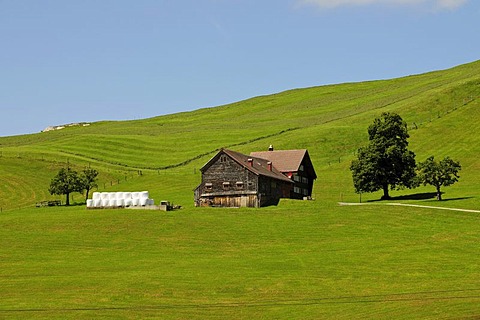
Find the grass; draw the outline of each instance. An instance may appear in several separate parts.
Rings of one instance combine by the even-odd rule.
[[[0,138],[0,318],[17,319],[147,318],[180,319],[228,318],[303,319],[399,318],[403,319],[474,318],[480,315],[480,282],[477,252],[480,214],[420,208],[384,206],[379,193],[361,195],[367,206],[341,207],[336,202],[360,202],[360,196],[354,193],[349,167],[357,149],[367,143],[366,127],[383,111],[398,112],[408,123],[410,130],[410,148],[421,162],[432,154],[437,158],[449,156],[463,164],[459,183],[443,190],[445,201],[439,202],[428,195],[435,191],[430,187],[391,192],[395,202],[479,210],[480,137],[475,127],[479,123],[480,61],[447,70],[396,79],[291,90],[274,95],[258,97],[225,106],[135,121],[94,123],[90,126],[32,135]],[[308,149],[318,176],[314,189],[314,201],[282,201],[279,206],[259,209],[214,209],[193,207],[193,190],[201,179],[199,170],[221,146],[247,153],[264,149],[271,144],[277,149]],[[47,191],[50,179],[67,161],[78,170],[89,164],[100,172],[99,191],[148,191],[156,201],[169,200],[184,207],[179,211],[165,213],[131,210],[85,210],[84,206],[49,208],[33,208],[38,201],[63,198],[50,196]],[[75,194],[74,202],[83,202],[82,195]]]
[[[0,316],[7,318],[61,318],[72,319],[96,317],[181,319],[186,318],[296,318],[307,319],[330,318],[436,318],[446,315],[457,318],[479,314],[480,286],[477,250],[480,214],[450,213],[425,209],[370,206],[364,207],[325,207],[317,202],[284,201],[280,207],[262,210],[188,209],[172,213],[159,213],[117,210],[87,211],[82,208],[42,209],[27,209],[2,216],[0,236],[2,240],[0,270],[2,304],[0,308]]]

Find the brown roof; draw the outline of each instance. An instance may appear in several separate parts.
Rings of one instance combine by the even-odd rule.
[[[268,164],[269,160],[253,156],[249,156],[238,152],[226,149],[223,149],[222,151],[248,170],[256,174],[265,176],[292,183],[292,180],[283,175],[273,164],[271,172],[268,168]],[[248,159],[253,159],[253,166],[249,165]]]
[[[281,173],[297,172],[304,159],[306,162],[308,172],[316,179],[317,177],[307,150],[305,149],[301,149],[299,150],[287,150],[269,151],[253,152],[249,155],[260,158],[265,159],[272,162],[274,167],[278,169]]]
[[[305,148],[300,150],[287,150],[269,151],[253,152],[249,155],[260,158],[265,159],[272,162],[277,169],[282,172],[297,172],[307,152]]]

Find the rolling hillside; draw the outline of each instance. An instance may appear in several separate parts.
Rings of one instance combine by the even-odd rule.
[[[480,120],[480,61],[447,70],[390,80],[345,84],[293,90],[218,107],[136,121],[94,123],[87,127],[75,127],[38,134],[0,138],[0,318],[11,319],[449,319],[477,319],[480,314],[480,256],[478,252],[480,229],[480,137],[477,127]],[[244,152],[266,149],[271,143],[276,149],[308,148],[318,176],[314,189],[315,201],[282,200],[279,205],[263,208],[193,208],[193,189],[200,181],[199,169],[221,146]],[[396,111],[407,121],[410,129],[410,147],[421,161],[432,154],[437,157],[450,156],[462,163],[460,182],[443,190],[445,201],[437,202],[429,187],[391,192],[394,203],[476,209],[468,212],[440,210],[436,208],[388,205],[384,202],[371,201],[361,206],[338,206],[339,201],[358,202],[360,197],[353,192],[349,165],[358,147],[367,143],[367,126],[383,111]],[[181,210],[166,212],[139,210],[86,210],[84,204],[68,207],[34,208],[35,201],[54,198],[47,193],[50,178],[67,162],[80,169],[89,164],[100,171],[99,191],[148,191],[157,202],[165,199],[184,206]],[[380,199],[379,193],[363,195],[363,202]],[[82,195],[74,194],[74,202],[83,203]]]
[[[61,130],[29,135],[0,138],[0,176],[3,182],[0,186],[0,206],[5,210],[33,205],[36,201],[53,198],[46,192],[51,176],[67,161],[79,168],[89,164],[101,171],[100,190],[131,189],[148,189],[156,199],[169,198],[184,205],[191,205],[192,190],[200,180],[198,170],[221,146],[247,153],[254,150],[262,150],[272,143],[277,149],[296,148],[308,148],[319,176],[315,189],[316,198],[336,201],[345,198],[351,200],[358,199],[353,193],[348,166],[357,148],[367,142],[366,128],[382,111],[398,112],[409,124],[411,137],[410,146],[420,161],[432,154],[439,157],[448,155],[459,160],[463,166],[461,182],[447,191],[458,197],[478,189],[478,170],[480,163],[477,158],[480,138],[476,126],[480,119],[479,107],[480,85],[480,61],[446,70],[389,80],[334,85],[292,90],[272,95],[258,97],[223,106],[141,120],[116,122],[99,122],[87,127],[74,127]],[[463,202],[467,207],[478,206],[478,199]]]

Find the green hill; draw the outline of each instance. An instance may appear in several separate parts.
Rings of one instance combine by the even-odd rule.
[[[409,319],[476,319],[480,314],[480,258],[478,254],[480,206],[480,136],[476,127],[479,122],[480,61],[446,70],[397,79],[335,85],[293,90],[218,107],[136,121],[106,122],[30,135],[0,138],[0,318],[11,319]],[[193,208],[193,190],[200,181],[199,169],[221,146],[247,153],[266,149],[271,143],[276,149],[308,148],[318,176],[314,189],[314,201],[283,200],[278,206],[263,208]],[[436,208],[394,206],[372,200],[363,206],[338,206],[337,201],[358,202],[360,197],[354,193],[349,166],[357,149],[367,143],[367,127],[383,111],[397,111],[407,122],[410,129],[410,148],[421,162],[431,155],[452,157],[462,163],[460,182],[444,190],[444,202],[423,196],[435,191],[428,187],[391,192],[396,204],[422,205],[474,209],[470,211],[449,211]],[[80,170],[88,164],[100,171],[99,191],[148,191],[157,202],[165,199],[184,206],[181,210],[166,212],[139,210],[86,210],[84,205],[66,207],[34,208],[36,202],[55,198],[47,193],[50,178],[68,162]],[[379,194],[362,195],[363,201],[380,199]],[[74,194],[74,202],[83,203],[82,195]]]
[[[191,204],[192,190],[200,180],[198,170],[221,146],[244,152],[263,150],[272,143],[277,149],[308,148],[319,174],[315,190],[316,198],[334,200],[355,198],[347,168],[357,148],[367,142],[366,128],[382,111],[393,111],[398,113],[410,124],[411,148],[417,155],[417,160],[423,160],[430,155],[440,157],[448,155],[459,160],[463,166],[461,182],[455,187],[445,190],[455,196],[466,196],[470,191],[476,194],[478,177],[478,135],[475,128],[480,116],[477,110],[480,93],[480,61],[447,70],[389,80],[342,84],[292,90],[272,95],[258,97],[223,106],[135,121],[99,122],[87,127],[74,127],[61,130],[29,135],[0,138],[0,173],[3,183],[0,187],[0,206],[5,210],[33,205],[37,201],[53,198],[46,193],[51,176],[67,161],[80,168],[89,164],[101,172],[100,190],[130,188],[149,189],[156,198],[170,197],[187,205]],[[477,206],[476,200],[464,201],[466,207]],[[144,174],[138,177],[138,169]]]

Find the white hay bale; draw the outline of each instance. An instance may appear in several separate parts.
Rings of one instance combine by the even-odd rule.
[[[125,205],[125,200],[123,199],[117,199],[116,202],[116,206],[119,207],[124,207]]]
[[[86,201],[86,205],[88,209],[89,208],[93,207],[94,202],[93,201],[95,200],[89,199]]]
[[[125,202],[124,203],[126,207],[132,206],[133,204],[133,199],[129,198],[130,199],[125,199]]]
[[[140,199],[148,199],[149,197],[149,192],[147,191],[143,191],[141,192],[140,193]]]
[[[139,199],[140,195],[140,193],[138,192],[132,192],[132,199]]]
[[[103,200],[108,199],[109,195],[110,194],[106,192],[102,192],[100,195],[102,201]]]
[[[102,205],[102,200],[100,199],[95,199],[94,201],[94,205],[92,206],[97,207],[101,207]]]
[[[101,199],[101,196],[99,192],[93,192],[92,197],[93,200],[97,200]]]
[[[139,206],[140,201],[141,200],[137,198],[133,198],[132,201],[132,205],[135,206]]]
[[[113,200],[117,199],[116,198],[116,192],[111,192],[109,193],[108,194],[108,199]]]
[[[109,199],[108,206],[111,207],[116,207],[117,205],[117,200],[115,199]]]
[[[147,205],[148,198],[141,198],[140,201],[140,206],[144,206]]]
[[[124,199],[128,200],[126,199],[132,199],[132,193],[130,192],[124,192]]]
[[[124,194],[126,193],[122,192],[116,192],[116,199],[119,200],[124,199]]]
[[[154,200],[152,199],[148,199],[147,201],[147,205],[152,206],[154,205]]]
[[[101,207],[108,207],[109,205],[109,201],[111,200],[107,199],[102,199],[101,202]]]

